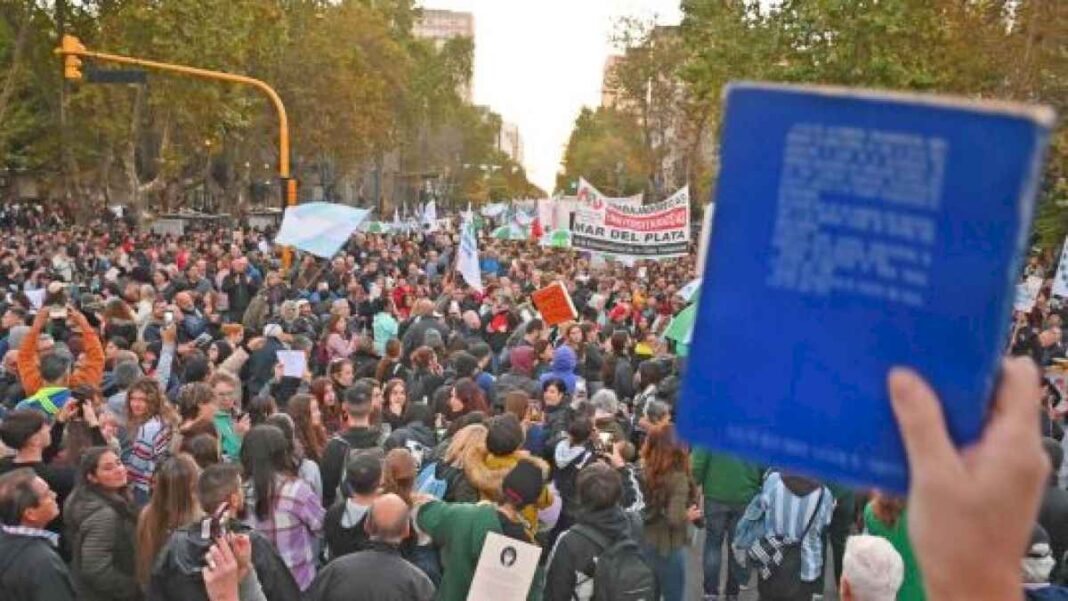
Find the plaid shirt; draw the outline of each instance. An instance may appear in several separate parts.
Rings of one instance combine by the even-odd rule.
[[[273,511],[266,520],[258,520],[252,506],[249,511],[250,525],[263,534],[271,541],[302,591],[308,588],[315,576],[317,552],[319,547],[318,539],[322,534],[325,511],[319,498],[307,483],[299,478],[286,478],[278,475],[276,483],[276,493]],[[250,494],[245,498],[254,505],[254,496]]]

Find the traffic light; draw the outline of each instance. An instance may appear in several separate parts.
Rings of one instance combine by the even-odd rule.
[[[80,55],[86,51],[85,47],[78,38],[72,35],[66,34],[62,38],[60,48],[56,49],[56,53],[62,55],[64,59],[64,77],[69,80],[82,80],[82,75],[81,69],[82,63]]]

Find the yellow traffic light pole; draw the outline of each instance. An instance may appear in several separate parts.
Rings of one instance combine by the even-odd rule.
[[[279,119],[279,176],[285,187],[283,192],[287,206],[295,206],[297,199],[296,181],[290,175],[290,144],[287,114],[283,103],[276,91],[263,81],[251,77],[180,65],[88,50],[77,37],[67,34],[62,37],[61,46],[55,49],[55,53],[64,57],[64,75],[67,79],[78,80],[82,78],[81,69],[81,57],[91,58],[96,60],[137,66],[152,69],[171,72],[199,78],[231,82],[255,87],[266,95],[274,105]],[[285,246],[283,253],[283,265],[288,269],[291,262],[291,249]]]

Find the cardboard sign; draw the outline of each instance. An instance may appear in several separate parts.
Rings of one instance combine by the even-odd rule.
[[[496,601],[526,601],[541,552],[539,547],[489,531],[486,536],[480,556],[467,598],[468,601],[483,601],[489,599]]]
[[[554,283],[532,293],[532,299],[535,306],[541,314],[543,319],[547,325],[551,326],[575,320],[577,316],[577,312],[568,292],[563,284],[559,282]]]

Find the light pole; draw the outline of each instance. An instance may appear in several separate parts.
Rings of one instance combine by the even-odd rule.
[[[61,46],[54,52],[64,58],[64,77],[69,80],[78,80],[82,79],[81,66],[83,57],[101,61],[132,65],[205,79],[230,82],[251,86],[261,91],[270,99],[276,110],[279,122],[279,158],[278,171],[282,186],[283,199],[286,206],[295,206],[297,199],[297,182],[290,174],[290,144],[288,118],[283,102],[275,90],[263,81],[246,76],[120,55],[88,50],[76,36],[64,34],[61,40]],[[291,248],[285,247],[283,253],[283,264],[288,269],[292,259]]]

